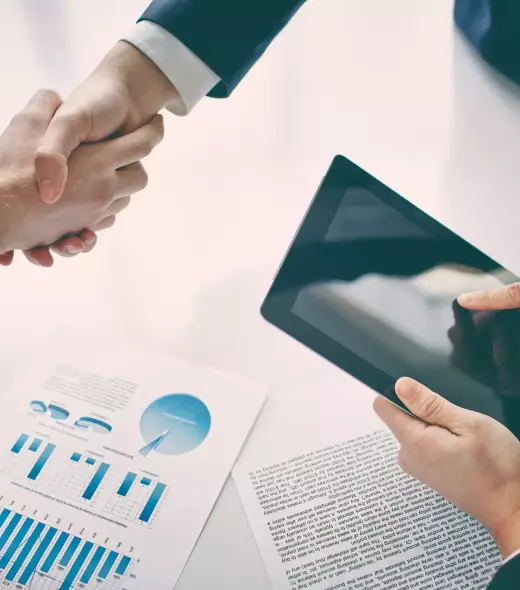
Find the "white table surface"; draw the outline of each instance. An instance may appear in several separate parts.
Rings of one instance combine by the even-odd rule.
[[[271,279],[333,155],[343,153],[518,273],[519,269],[517,232],[520,207],[520,91],[481,63],[453,29],[451,0],[420,2],[413,0],[310,0],[229,101],[205,100],[187,119],[167,116],[167,138],[149,160],[150,186],[121,217],[113,229],[102,234],[94,253],[71,260],[60,260],[51,271],[30,266],[21,258],[10,268],[1,270],[0,386],[5,386],[31,359],[33,347],[45,346],[57,328],[78,334],[78,338],[116,336],[274,385],[273,395],[283,395],[284,385],[336,371],[325,362],[262,321],[258,309]],[[146,0],[3,0],[0,24],[1,129],[39,86],[54,87],[67,94],[95,65],[145,8]],[[232,480],[228,482],[180,582],[178,590],[265,590],[270,586]],[[350,378],[337,371],[346,389]]]

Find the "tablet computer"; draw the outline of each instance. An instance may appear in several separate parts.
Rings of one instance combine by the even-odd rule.
[[[350,161],[338,155],[333,161],[282,263],[261,309],[264,318],[396,404],[403,407],[394,390],[395,381],[402,376],[415,378],[458,405],[493,416],[520,436],[520,311],[471,312],[460,307],[455,299],[464,292],[493,288],[519,280],[512,273]]]

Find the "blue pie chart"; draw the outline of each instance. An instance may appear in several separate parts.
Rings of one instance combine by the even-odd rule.
[[[78,428],[86,430],[90,430],[95,433],[100,434],[109,434],[112,430],[112,426],[104,421],[91,417],[81,417],[76,421],[74,425]]]
[[[211,415],[206,405],[197,397],[187,394],[171,394],[161,397],[150,404],[141,417],[140,426],[141,433],[147,444],[139,451],[142,456],[146,456],[153,451],[165,455],[180,455],[191,451],[198,447],[207,437],[211,427]]]
[[[33,412],[43,414],[48,413],[53,419],[61,421],[62,420],[66,420],[70,414],[68,410],[59,406],[52,404],[47,405],[43,402],[38,400],[30,401],[30,407]]]
[[[41,401],[35,400],[30,402],[30,406],[32,411],[36,413],[46,413],[47,411],[47,407],[45,403]]]

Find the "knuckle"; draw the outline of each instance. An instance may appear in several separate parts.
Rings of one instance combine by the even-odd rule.
[[[33,111],[26,110],[15,114],[12,118],[10,124],[13,126],[27,126],[32,127],[40,124],[40,117]]]
[[[49,101],[53,101],[58,106],[61,102],[61,98],[60,96],[55,90],[47,88],[45,88],[38,90],[37,95],[37,96],[43,99],[48,99]]]
[[[417,414],[421,417],[427,420],[434,419],[441,414],[445,406],[446,400],[438,395],[431,393],[433,394],[426,395],[419,405]]]
[[[105,207],[112,202],[115,194],[116,188],[114,180],[112,177],[108,177],[104,176],[98,180],[97,187],[95,193],[98,204],[101,207]]]
[[[63,107],[56,112],[53,120],[52,125],[61,130],[67,132],[72,132],[81,137],[87,137],[91,126],[91,120],[89,112],[84,109],[75,109]]]
[[[511,304],[516,306],[520,306],[520,281],[515,283],[511,284],[506,287],[506,295]]]

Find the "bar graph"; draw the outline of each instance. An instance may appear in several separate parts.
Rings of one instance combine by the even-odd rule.
[[[26,434],[21,434],[16,441],[11,449],[11,452],[16,454],[20,453],[20,452],[29,438],[30,437]]]
[[[42,443],[42,440],[37,438],[35,438],[29,447],[29,451],[34,452],[38,451]]]
[[[155,511],[166,489],[165,484],[157,482],[150,497],[146,503],[143,509],[139,515],[139,520],[144,523],[150,522],[151,518]]]
[[[42,479],[46,479],[49,473],[49,464],[56,448],[54,444],[39,437],[32,437],[26,433],[21,433],[13,444],[10,450],[7,460],[2,467],[2,472],[8,472],[11,477],[18,477],[30,480],[33,485],[40,485]]]
[[[128,472],[122,480],[116,492],[111,495],[105,506],[105,511],[119,518],[150,528],[154,525],[156,518],[160,511],[160,507],[168,492],[168,486],[157,480],[157,476],[142,473]]]
[[[88,456],[83,456],[78,453],[73,453],[61,466],[56,473],[49,485],[49,491],[71,500],[86,502],[93,506],[96,505],[98,498],[110,468],[110,464],[103,461],[101,459]]]
[[[132,564],[138,561],[132,556],[114,550],[65,531],[61,531],[56,527],[18,513],[7,508],[0,510],[0,584],[9,586],[11,582],[18,588],[54,590],[71,590],[78,587],[112,590],[120,589],[128,575],[135,578],[132,572]]]
[[[128,493],[131,487],[137,476],[135,473],[129,472],[126,476],[117,493],[119,496],[123,497],[127,496]]]
[[[82,494],[82,498],[86,500],[92,500],[108,470],[110,465],[106,463],[101,463],[97,469],[88,486],[84,493]]]
[[[38,458],[28,475],[28,478],[32,480],[36,480],[42,471],[50,457],[56,448],[54,444],[48,442],[41,454]]]
[[[13,443],[10,452],[12,461],[8,471],[10,477],[20,476],[39,486],[40,489],[57,496],[97,507],[99,502],[104,502],[104,511],[116,517],[152,529],[168,491],[168,486],[158,480],[157,474],[137,470],[128,472],[123,476],[116,472],[112,474],[111,465],[100,456],[86,452],[58,452],[55,444],[41,438],[33,437],[26,433],[21,433]],[[49,469],[51,461],[54,468]]]

